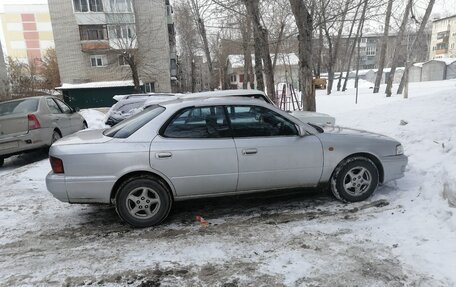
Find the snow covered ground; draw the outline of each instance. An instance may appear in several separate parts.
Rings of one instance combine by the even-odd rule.
[[[325,193],[313,190],[272,193],[177,203],[170,217],[161,227],[136,230],[120,223],[113,208],[90,205],[70,205],[57,201],[46,190],[44,178],[50,167],[48,161],[41,156],[34,160],[18,157],[8,160],[0,172],[0,286],[79,286],[83,285],[112,286],[386,286],[456,286],[456,115],[456,80],[412,83],[408,100],[397,96],[386,98],[381,94],[373,95],[367,85],[362,85],[357,106],[353,90],[327,96],[320,90],[317,99],[317,110],[335,116],[338,124],[383,133],[401,141],[410,160],[405,178],[384,185],[366,202],[351,204],[340,203]],[[89,128],[103,127],[103,114],[92,110],[82,112],[89,122]],[[206,228],[195,221],[195,215],[201,215],[211,223]]]

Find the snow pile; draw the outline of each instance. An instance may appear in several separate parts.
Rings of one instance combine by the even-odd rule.
[[[336,93],[330,96],[318,95],[318,111],[328,113],[336,117],[336,122],[343,126],[350,126],[382,133],[394,137],[402,143],[409,158],[409,164],[405,178],[389,184],[374,195],[373,199],[384,198],[396,206],[400,206],[401,214],[394,216],[384,215],[372,221],[367,221],[362,230],[370,237],[376,239],[379,243],[398,244],[394,251],[418,270],[429,272],[440,278],[451,278],[452,283],[456,283],[456,211],[455,207],[456,189],[456,151],[455,147],[456,133],[456,80],[414,83],[410,85],[409,100],[397,95],[386,99],[383,93],[377,94],[362,93],[358,100],[358,105],[355,105],[353,92],[348,94]]]

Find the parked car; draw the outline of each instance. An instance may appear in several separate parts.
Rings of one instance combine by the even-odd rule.
[[[185,94],[160,94],[152,96],[146,96],[140,97],[137,95],[133,98],[129,96],[116,96],[119,102],[114,105],[108,113],[106,124],[111,126],[149,107],[171,99],[186,98],[196,98],[225,97],[243,97],[259,99],[274,106],[276,105],[272,101],[264,92],[256,90],[223,90],[219,91],[215,91]],[[305,123],[309,123],[321,125],[335,125],[335,118],[327,114],[307,111],[297,111],[290,111],[290,114],[299,119]]]
[[[300,187],[314,187],[328,183],[333,193],[338,199],[349,202],[361,201],[369,197],[376,189],[377,185],[403,176],[407,160],[400,143],[392,138],[372,133],[334,127],[324,130],[320,127],[307,124],[262,100],[234,97],[196,99],[179,99],[152,106],[110,129],[83,131],[58,141],[50,148],[50,162],[53,170],[46,177],[47,189],[60,201],[74,203],[99,203],[115,205],[118,215],[127,223],[136,227],[146,227],[158,224],[166,218],[174,202],[180,200]]]
[[[50,96],[40,96],[20,99],[2,102],[0,102],[0,166],[4,164],[4,159],[13,155],[45,147],[49,147],[54,142],[63,136],[71,134],[87,127],[87,123],[81,115],[58,98]]]
[[[121,95],[117,95],[113,97],[117,102],[111,107],[106,116],[105,124],[111,126],[112,126],[137,113],[143,110],[145,102],[150,98],[154,98],[160,102],[169,100],[175,98],[173,94],[162,93],[158,94],[154,93],[150,93],[148,94],[141,94]]]

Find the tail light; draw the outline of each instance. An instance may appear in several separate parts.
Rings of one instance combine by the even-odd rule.
[[[61,159],[54,157],[50,156],[50,162],[53,172],[57,174],[60,174],[64,173],[64,169],[63,162]]]
[[[32,114],[28,114],[28,126],[29,130],[37,129],[41,128],[40,122],[38,120],[36,116],[37,115]]]

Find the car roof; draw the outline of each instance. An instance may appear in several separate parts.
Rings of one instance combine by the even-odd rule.
[[[223,90],[211,91],[188,94],[185,94],[184,97],[227,97],[238,96],[259,95],[266,96],[265,93],[259,90],[236,89],[232,90]]]
[[[257,99],[253,98],[243,97],[238,97],[232,96],[228,97],[222,97],[214,96],[212,97],[208,96],[203,97],[183,97],[176,99],[168,101],[161,102],[159,105],[166,107],[170,106],[177,107],[199,106],[222,105],[253,105],[270,106],[269,104],[262,100]]]

